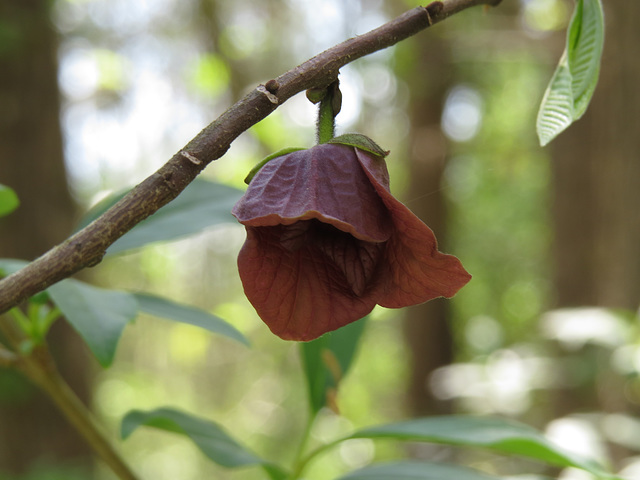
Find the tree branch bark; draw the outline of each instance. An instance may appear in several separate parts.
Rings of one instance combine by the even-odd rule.
[[[230,108],[203,130],[161,168],[138,185],[125,197],[92,223],[20,270],[0,281],[0,313],[5,312],[25,299],[84,268],[98,264],[111,244],[140,222],[176,197],[211,162],[223,156],[236,137],[267,116],[292,96],[310,88],[324,88],[336,79],[340,68],[357,59],[395,44],[465,9],[479,5],[498,5],[501,0],[446,0],[432,2],[428,6],[415,8],[374,30],[348,40],[329,49],[265,84],[259,86]]]

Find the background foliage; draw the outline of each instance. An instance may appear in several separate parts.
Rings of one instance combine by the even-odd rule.
[[[423,202],[442,203],[440,230],[427,218],[447,252],[459,256],[475,278],[452,302],[446,319],[452,330],[452,339],[434,336],[433,343],[451,342],[454,362],[432,369],[419,386],[438,404],[458,413],[494,413],[523,420],[633,478],[640,429],[634,415],[638,404],[637,319],[633,311],[573,310],[547,312],[553,307],[566,306],[557,300],[553,251],[554,175],[550,150],[539,149],[534,127],[540,99],[563,48],[573,4],[562,0],[535,0],[510,3],[484,14],[472,10],[416,38],[347,66],[340,75],[344,101],[337,132],[362,131],[390,151],[392,189],[414,210]],[[415,3],[378,1],[310,2],[201,0],[150,2],[57,0],[50,15],[60,38],[58,60],[67,179],[79,211],[85,211],[112,192],[127,188],[146,177],[200,129],[246,91],[341,40],[370,29]],[[307,418],[306,395],[318,388],[305,383],[303,372],[314,366],[294,345],[272,337],[243,296],[234,260],[244,238],[243,229],[223,214],[233,204],[247,172],[261,158],[284,147],[311,145],[314,141],[314,107],[299,95],[236,141],[225,158],[208,168],[203,176],[228,186],[202,215],[218,225],[210,228],[186,218],[190,231],[181,230],[180,198],[157,216],[173,240],[124,253],[147,242],[142,224],[139,243],[115,244],[107,260],[90,273],[96,287],[147,293],[136,303],[144,314],[125,328],[110,369],[91,364],[89,379],[93,409],[114,436],[119,435],[120,421],[128,411],[149,412],[166,405],[215,421],[241,444],[264,458],[292,461]],[[326,453],[308,469],[308,479],[334,478],[378,460],[395,460],[409,451],[414,457],[457,461],[491,474],[518,475],[526,471],[570,479],[583,479],[584,472],[547,470],[539,464],[457,448],[373,442],[372,436],[354,433],[372,425],[402,420],[413,414],[409,404],[412,358],[426,352],[412,351],[403,331],[404,312],[378,308],[370,315],[358,352],[333,401],[334,410],[312,406],[320,412],[311,428],[311,448],[339,437],[354,437]],[[211,463],[186,438],[142,428],[126,440],[121,449],[143,478],[265,478],[259,470],[228,471]],[[235,326],[222,336],[185,324],[157,320],[157,295],[196,309],[194,315],[213,315]],[[442,168],[434,189],[412,189],[416,148],[424,158],[442,151]],[[44,457],[18,477],[8,469],[6,478],[54,478],[61,463]],[[32,393],[11,375],[2,374],[0,396],[8,405]],[[428,129],[416,132],[416,102],[430,106]],[[72,465],[63,478],[86,478],[86,472]],[[11,190],[1,189],[3,204],[13,209]],[[107,480],[113,476],[98,464],[95,477]],[[114,352],[103,352],[100,362],[109,365]],[[431,143],[420,145],[414,137],[426,134]],[[89,353],[80,350],[77,361],[88,363]],[[580,391],[581,401],[565,393]],[[426,48],[427,70],[421,70]]]

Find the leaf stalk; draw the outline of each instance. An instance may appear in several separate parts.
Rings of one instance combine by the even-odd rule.
[[[0,366],[5,358],[12,361],[13,365],[50,397],[67,419],[85,439],[96,453],[111,469],[120,480],[139,480],[111,444],[96,422],[87,408],[69,386],[59,372],[45,342],[33,348],[30,352],[23,354],[8,352],[13,356],[7,356],[3,349],[0,350]],[[16,352],[20,352],[20,346],[30,341],[9,316],[3,314],[0,318],[0,329]]]

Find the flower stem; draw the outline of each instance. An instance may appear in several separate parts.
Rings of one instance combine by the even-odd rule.
[[[339,82],[337,79],[327,87],[326,92],[319,104],[318,112],[317,131],[317,139],[319,144],[326,143],[335,136],[335,116],[339,113],[341,106],[341,93],[339,89]]]

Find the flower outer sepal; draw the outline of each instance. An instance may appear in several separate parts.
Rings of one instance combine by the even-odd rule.
[[[390,152],[383,149],[374,141],[370,138],[362,134],[356,133],[348,133],[335,137],[326,143],[334,144],[338,144],[355,147],[375,155],[384,159]]]
[[[252,168],[243,181],[248,185],[262,167],[270,161],[281,156],[291,153],[296,151],[305,150],[305,148],[299,147],[287,147],[267,156]]]

